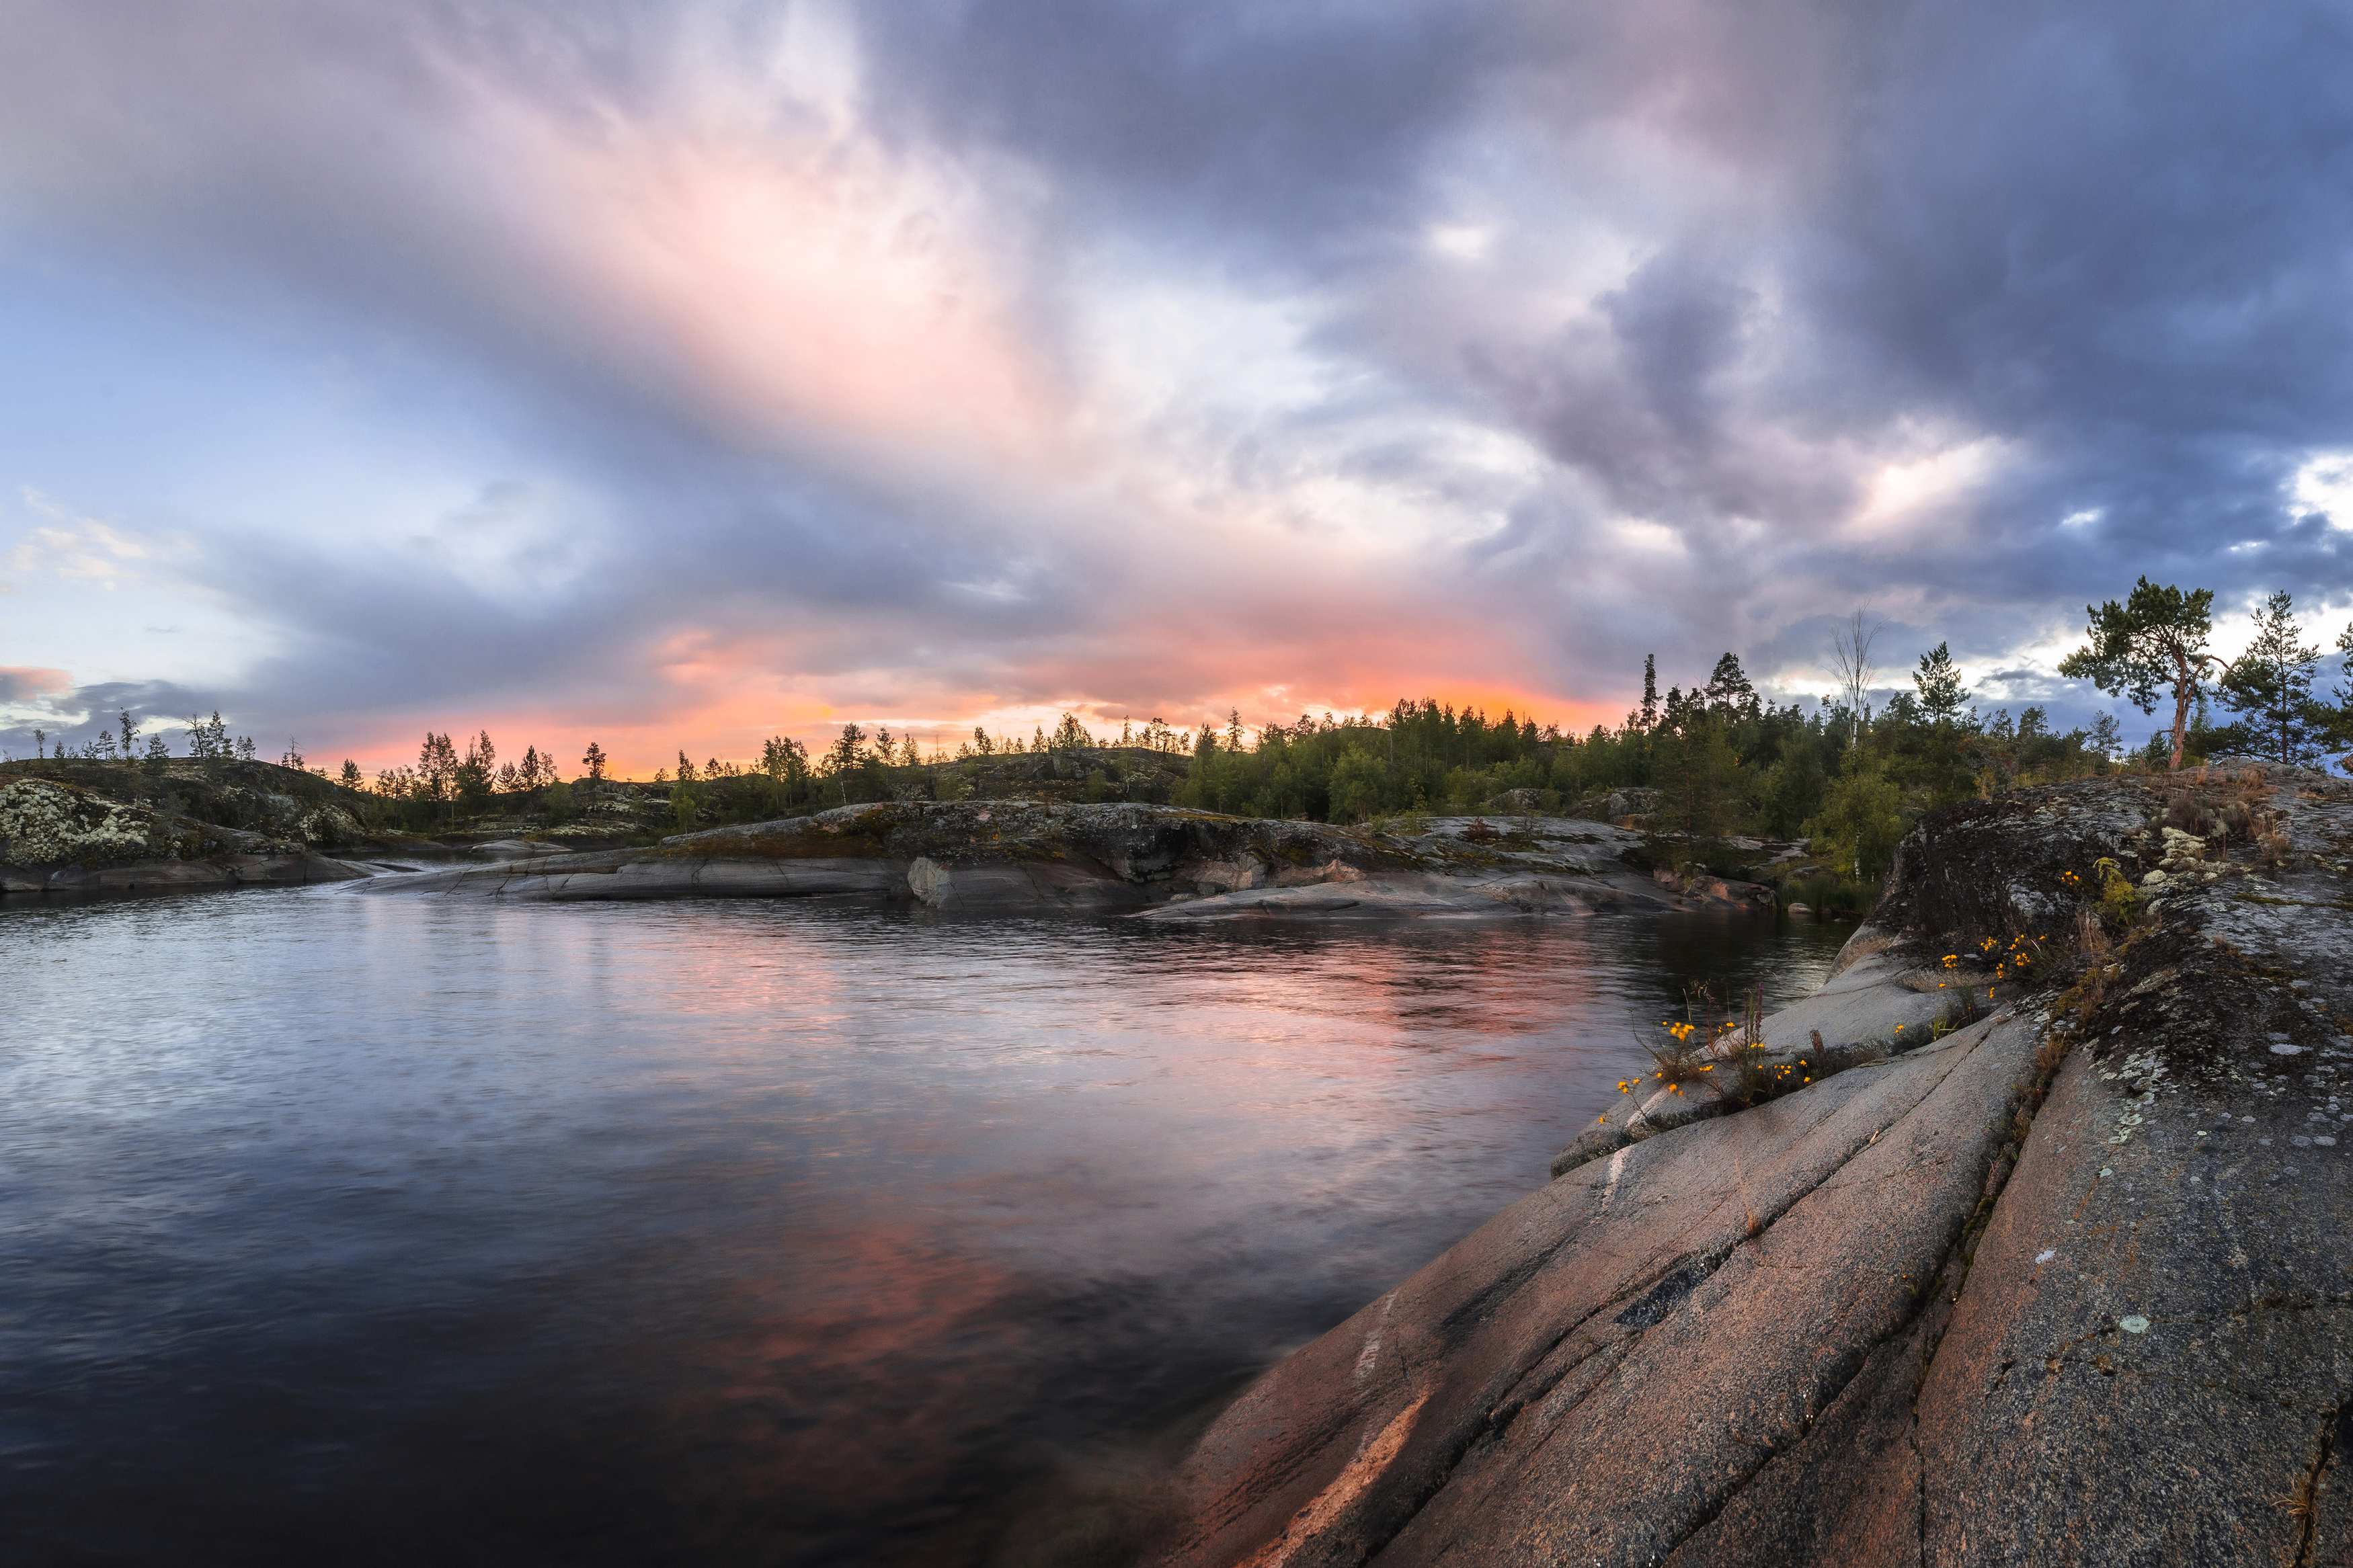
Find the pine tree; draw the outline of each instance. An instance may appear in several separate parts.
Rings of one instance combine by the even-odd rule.
[[[1645,656],[1641,718],[1641,726],[1646,731],[1655,728],[1660,720],[1660,701],[1656,680],[1655,654],[1650,654]]]
[[[1831,790],[1820,815],[1805,826],[1818,851],[1830,857],[1839,874],[1866,886],[1883,876],[1894,847],[1905,830],[1901,812],[1902,791],[1862,745],[1850,747],[1843,771]]]
[[[449,800],[454,793],[457,772],[461,764],[449,735],[428,731],[421,746],[417,771],[418,792],[424,798],[437,803]]]
[[[2124,745],[2120,725],[2112,713],[2102,710],[2096,713],[2094,725],[2088,735],[2088,744],[2102,759],[2113,760],[2121,752]]]
[[[2330,745],[2341,744],[2353,738],[2353,659],[2346,659],[2339,664],[2339,681],[2335,693],[2337,700],[2331,714],[2327,741]],[[2335,648],[2339,654],[2353,653],[2353,626],[2349,626],[2338,635]]]
[[[1746,676],[1738,657],[1728,650],[1720,657],[1702,693],[1710,710],[1721,710],[1728,717],[1753,716],[1758,705],[1753,684]]]
[[[1940,642],[1936,648],[1919,658],[1919,669],[1912,676],[1920,704],[1933,721],[1942,724],[1953,721],[1971,694],[1962,686],[1960,674],[1950,656],[1947,642]]]
[[[1720,838],[1727,826],[1739,774],[1739,763],[1729,743],[1724,717],[1692,701],[1685,704],[1682,722],[1669,721],[1657,736],[1655,783],[1662,794],[1661,817],[1693,839]]]
[[[601,782],[605,777],[609,759],[599,744],[592,740],[588,745],[583,758],[583,764],[587,770],[589,779],[593,782]]]
[[[2169,766],[2177,772],[2181,765],[2189,711],[2202,691],[2208,668],[2220,661],[2204,650],[2211,633],[2211,590],[2155,585],[2143,575],[2124,605],[2112,600],[2088,608],[2087,643],[2060,662],[2059,673],[2071,679],[2091,679],[2101,691],[2124,695],[2145,712],[2154,712],[2160,689],[2169,688],[2175,705]]]
[[[762,770],[779,783],[789,783],[806,774],[807,763],[806,749],[797,742],[786,737],[770,737],[763,744]]]
[[[849,774],[863,762],[862,746],[867,737],[859,725],[850,723],[844,726],[840,736],[828,752],[828,767],[836,783],[840,804],[847,805],[847,782]]]
[[[2321,654],[2316,647],[2302,645],[2289,592],[2274,592],[2254,615],[2255,636],[2243,654],[2226,668],[2219,681],[2223,705],[2247,717],[2257,753],[2284,763],[2302,763],[2315,758],[2332,719],[2327,708],[2311,696]]]
[[[216,709],[208,721],[191,716],[188,721],[189,736],[189,754],[191,758],[210,763],[227,761],[232,754],[226,724]]]

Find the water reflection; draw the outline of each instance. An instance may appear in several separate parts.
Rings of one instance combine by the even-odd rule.
[[[1702,977],[1797,990],[1819,976],[1841,932],[1742,917],[1222,931],[1071,923],[947,924],[876,912],[747,902],[496,910],[303,890],[0,911],[13,1013],[0,1094],[0,1545],[7,1561],[979,1563],[1038,1557],[1039,1518],[1075,1519],[1071,1486],[1132,1497],[1148,1479],[1153,1435],[1262,1362],[1323,1330],[1543,1178],[1546,1162],[1640,1058],[1630,1029]],[[1024,1513],[1023,1487],[1063,1486],[1056,1508]]]

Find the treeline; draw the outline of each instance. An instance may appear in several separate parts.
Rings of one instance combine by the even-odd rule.
[[[1574,737],[1508,712],[1499,719],[1431,701],[1401,701],[1384,719],[1271,727],[1252,747],[1205,730],[1198,739],[1185,803],[1249,815],[1309,816],[1343,823],[1398,815],[1502,810],[1609,812],[1609,796],[1655,830],[1703,841],[1747,831],[1780,839],[1816,838],[1845,875],[1873,874],[1917,812],[2029,779],[2076,776],[2105,768],[2120,740],[2112,719],[2086,730],[2054,732],[2044,710],[1974,711],[1942,647],[1922,658],[1921,690],[1901,693],[1876,711],[1864,700],[1779,704],[1761,699],[1734,653],[1724,654],[1704,683],[1658,692],[1654,659],[1646,662],[1643,702],[1621,722]]]
[[[2109,767],[2123,741],[2106,715],[2091,729],[2054,732],[2042,708],[1977,712],[1942,647],[1922,657],[1914,689],[1875,709],[1862,699],[1779,704],[1762,700],[1734,653],[1724,654],[1704,683],[1658,691],[1654,660],[1646,661],[1643,703],[1619,724],[1576,736],[1509,710],[1499,717],[1431,700],[1402,700],[1383,716],[1312,718],[1248,731],[1236,714],[1187,734],[1159,723],[1097,736],[1072,714],[1023,745],[976,735],[954,753],[850,724],[825,752],[812,755],[788,739],[770,741],[758,764],[680,761],[662,772],[678,826],[750,819],[787,810],[890,799],[961,799],[990,785],[1009,757],[1039,760],[1020,774],[1025,794],[1050,774],[1077,799],[1125,798],[1121,742],[1186,759],[1168,802],[1236,815],[1355,823],[1421,813],[1607,811],[1611,800],[1660,832],[1706,841],[1742,832],[1818,840],[1844,875],[1873,875],[1917,812],[2024,780],[2076,776]]]
[[[1118,735],[1095,736],[1072,714],[1065,712],[1054,732],[1037,726],[1028,741],[976,728],[952,754],[938,743],[926,752],[913,733],[879,727],[871,733],[850,722],[823,752],[813,753],[789,736],[766,739],[758,761],[740,763],[711,757],[699,765],[681,749],[674,767],[657,769],[652,783],[667,786],[673,830],[754,821],[794,812],[883,800],[959,800],[975,795],[997,765],[1016,758],[1044,758],[1049,773],[1066,774],[1087,800],[1111,798],[1114,773],[1124,772],[1114,752],[1127,749],[1181,758],[1192,748],[1194,737],[1155,716],[1141,725],[1124,720]],[[595,774],[601,777],[602,756],[596,755]]]
[[[2305,643],[2288,591],[2274,592],[2253,614],[2251,642],[2240,658],[2227,662],[2208,651],[2213,592],[2153,584],[2144,575],[2125,601],[2087,607],[2087,642],[2061,664],[2061,674],[2092,680],[2103,690],[2125,695],[2146,713],[2170,702],[2173,723],[2149,739],[2147,758],[2178,768],[2199,758],[2239,753],[2287,763],[2309,764],[2353,741],[2353,680],[2343,672],[2331,701],[2316,693],[2323,652]],[[2209,695],[2237,718],[2221,725],[2210,721]],[[2353,626],[2337,638],[2337,653],[2353,652]]]
[[[143,725],[126,710],[120,712],[118,724],[110,726],[102,719],[98,731],[74,749],[60,738],[52,752],[46,730],[35,728],[36,760],[50,759],[136,763],[159,775],[174,758],[161,734],[147,736],[143,750],[137,745]],[[187,722],[187,758],[203,762],[253,761],[257,746],[249,736],[232,739],[219,711],[215,710],[208,720],[191,715]],[[289,746],[290,766],[303,765]]]
[[[954,800],[1001,790],[1074,798],[1164,801],[1237,815],[1353,823],[1417,814],[1580,811],[1638,817],[1651,830],[1697,843],[1744,834],[1810,841],[1841,876],[1864,882],[1882,874],[1895,843],[1920,813],[2014,784],[2099,773],[2129,760],[2119,724],[2104,712],[2091,727],[2057,731],[2042,706],[1979,710],[1943,643],[1919,656],[1906,689],[1879,700],[1871,630],[1859,616],[1833,649],[1839,695],[1782,705],[1760,697],[1735,653],[1724,653],[1703,682],[1659,692],[1655,658],[1645,660],[1641,703],[1620,723],[1570,735],[1529,716],[1404,699],[1382,716],[1301,718],[1249,732],[1237,714],[1191,731],[1155,718],[1097,735],[1072,714],[1025,739],[975,729],[954,751],[850,723],[820,752],[786,736],[767,739],[757,760],[692,759],[683,749],[652,781],[673,831],[877,800]],[[2210,653],[2212,592],[2155,586],[2143,577],[2125,601],[2087,607],[2087,640],[2060,669],[2169,718],[2130,763],[2177,767],[2232,754],[2306,764],[2353,739],[2353,684],[2317,693],[2322,653],[2304,642],[2288,593],[2273,594],[2255,613],[2248,650],[2228,662]],[[569,784],[553,755],[533,745],[508,761],[481,730],[460,749],[448,733],[427,733],[416,763],[381,771],[370,784],[347,759],[337,782],[373,795],[378,818],[417,828],[493,813],[537,811],[561,821],[582,809],[575,788],[606,783],[610,761],[592,741]],[[140,729],[126,711],[116,731],[86,743],[79,755],[163,767],[169,758],[160,737],[135,752]],[[232,740],[219,714],[189,721],[189,755],[214,762],[254,755],[251,739]],[[290,742],[283,765],[306,767]],[[2336,647],[2353,652],[2353,629]]]
[[[559,820],[575,814],[575,804],[554,757],[530,744],[521,758],[502,762],[486,730],[470,737],[462,754],[448,734],[427,731],[416,763],[381,770],[371,783],[355,762],[345,759],[337,780],[350,789],[369,791],[377,802],[370,816],[381,823],[419,829],[503,808],[533,807]],[[290,765],[301,767],[302,758],[291,754]]]
[[[416,766],[401,765],[380,771],[373,784],[375,794],[391,798],[413,798],[430,804],[451,802],[477,810],[487,807],[498,795],[537,790],[561,781],[554,757],[528,745],[522,757],[501,763],[491,737],[484,731],[470,738],[462,756],[448,734],[427,732]],[[342,782],[356,788],[362,785],[361,770],[348,758],[343,763]],[[603,758],[596,756],[595,772],[601,777]]]
[[[2044,708],[1977,710],[1944,644],[1920,656],[1907,689],[1874,705],[1866,637],[1851,641],[1846,696],[1782,704],[1762,699],[1734,653],[1724,653],[1704,682],[1659,691],[1655,658],[1645,661],[1642,703],[1620,723],[1574,735],[1509,710],[1499,717],[1431,700],[1402,700],[1382,716],[1301,718],[1249,731],[1237,714],[1188,733],[1156,719],[1098,736],[1071,713],[1026,741],[976,731],[951,754],[905,733],[849,724],[820,752],[786,736],[767,739],[757,760],[693,759],[684,751],[653,775],[672,832],[879,800],[957,800],[1001,787],[1087,799],[1152,799],[1236,815],[1352,823],[1418,814],[1576,811],[1636,818],[1654,831],[1699,843],[1742,834],[1811,841],[1842,877],[1862,881],[1881,875],[1895,842],[1922,812],[2010,785],[2105,772],[2125,757],[2120,726],[2105,713],[2089,729],[2054,730]],[[379,773],[374,787],[396,819],[417,828],[493,811],[538,809],[558,819],[576,814],[574,787],[538,747],[506,763],[484,731],[459,748],[448,734],[427,733],[417,763]],[[2187,760],[2290,738],[2306,748],[2328,725],[2312,712],[2283,730],[2268,709],[2233,724],[2211,723],[2203,693],[2194,693],[2185,727]],[[1137,752],[1177,763],[1150,794],[1129,787]],[[592,742],[575,784],[604,781],[609,761]],[[2253,677],[2242,660],[2224,692],[2279,689]],[[2143,758],[2160,765],[2169,760],[2168,732],[2158,731]]]

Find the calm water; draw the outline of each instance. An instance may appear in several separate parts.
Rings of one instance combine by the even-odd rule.
[[[1601,1109],[1639,1052],[1629,1029],[1696,977],[1760,978],[1783,996],[1818,981],[1845,931],[1746,916],[1191,932],[1115,922],[937,923],[916,916],[754,901],[499,909],[306,889],[0,909],[7,1034],[0,1042],[0,1562],[47,1563],[988,1563],[1082,1561],[1132,1523],[1165,1457],[1240,1378],[1338,1321],[1544,1178],[1548,1156]]]

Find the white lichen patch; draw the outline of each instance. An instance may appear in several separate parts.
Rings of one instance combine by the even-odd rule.
[[[2128,1143],[2134,1129],[2143,1124],[2148,1113],[2154,1110],[2167,1069],[2152,1045],[2125,1057],[2114,1069],[2101,1071],[2103,1081],[2122,1081],[2129,1090],[2118,1112],[2116,1131],[2106,1140],[2112,1146]]]
[[[330,804],[317,806],[301,818],[296,829],[300,837],[308,843],[345,844],[356,842],[363,837],[364,830],[355,817],[341,806]]]
[[[26,868],[69,863],[112,864],[145,857],[150,850],[149,816],[137,809],[107,802],[83,790],[45,780],[19,777],[0,784],[0,862]]]

